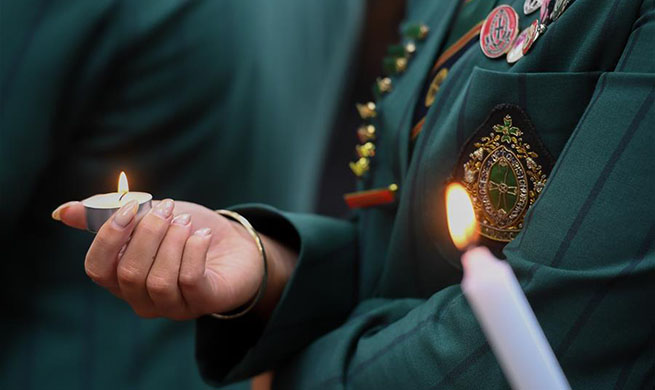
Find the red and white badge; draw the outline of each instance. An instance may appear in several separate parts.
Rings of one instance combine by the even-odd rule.
[[[522,31],[515,40],[512,45],[512,48],[508,51],[507,56],[507,62],[511,64],[515,63],[525,55],[526,55],[539,35],[538,28],[538,20],[534,20],[532,24]]]
[[[526,30],[527,30],[526,40],[524,41],[522,49],[523,55],[526,55],[534,43],[540,36],[539,29],[539,21],[535,20]]]
[[[490,58],[497,58],[508,52],[519,32],[519,16],[514,9],[508,5],[502,5],[493,9],[489,14],[485,20],[480,31],[480,46],[484,55]]]
[[[530,31],[530,26],[520,33],[513,43],[511,49],[507,53],[506,59],[508,63],[512,64],[516,62],[523,57],[523,48],[525,43],[528,38],[528,35]]]
[[[497,58],[503,55],[509,51],[515,38],[518,34],[518,25],[519,15],[510,5],[501,5],[490,12],[481,28],[480,37],[480,45],[483,52],[488,58]]]

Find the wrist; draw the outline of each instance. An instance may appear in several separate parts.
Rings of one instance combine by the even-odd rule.
[[[256,232],[260,240],[263,247],[262,255],[266,256],[265,261],[267,265],[266,275],[266,279],[261,281],[257,288],[264,288],[262,296],[258,298],[259,290],[256,290],[249,299],[239,307],[243,307],[256,300],[258,301],[252,308],[252,314],[260,319],[265,321],[269,318],[276,306],[283,292],[285,287],[293,272],[298,256],[297,250],[274,239],[262,233]],[[253,238],[240,222],[233,219],[228,219],[232,223],[236,232],[241,235],[244,241],[251,242],[255,245]]]
[[[257,305],[253,309],[253,314],[263,319],[268,319],[274,310],[293,272],[298,256],[297,251],[261,233],[260,236],[266,251],[268,260],[268,278],[266,288],[263,296]]]
[[[244,284],[239,284],[243,294],[252,288],[256,291],[237,308],[229,312],[217,313],[211,313],[211,316],[222,320],[239,318],[252,311],[252,315],[264,321],[268,320],[275,308],[293,272],[298,256],[297,250],[256,230],[247,219],[238,213],[230,210],[215,210],[218,214],[227,219],[236,233],[240,237],[234,245],[242,249],[242,260],[247,262],[246,268],[250,268],[250,262],[255,261],[257,256],[262,265],[259,282],[255,282],[254,277],[255,269],[249,270]],[[238,304],[239,299],[234,302]],[[247,248],[252,245],[252,249]],[[258,252],[258,256],[253,254]]]

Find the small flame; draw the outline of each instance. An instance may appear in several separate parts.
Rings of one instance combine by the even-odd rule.
[[[448,227],[452,241],[459,250],[463,250],[469,245],[475,242],[478,234],[477,229],[477,223],[472,203],[467,191],[461,184],[453,183],[446,188],[446,199],[447,219]]]
[[[129,187],[127,178],[125,173],[122,171],[120,174],[118,184],[118,193],[125,194],[129,192]]]

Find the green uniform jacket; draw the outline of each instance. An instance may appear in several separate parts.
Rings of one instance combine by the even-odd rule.
[[[0,176],[2,235],[4,239],[0,283],[0,389],[161,389],[206,388],[193,361],[193,323],[139,319],[126,304],[97,288],[84,274],[83,259],[93,235],[65,228],[50,219],[50,211],[63,202],[115,190],[119,171],[126,170],[132,190],[148,191],[157,199],[164,197],[194,201],[215,209],[239,202],[266,202],[296,210],[311,211],[325,145],[347,74],[361,13],[360,2],[340,1],[271,1],[95,0],[90,1],[2,0],[0,4]]]
[[[364,209],[354,223],[280,212],[264,207],[244,206],[240,209],[264,232],[277,224],[279,237],[298,235],[301,253],[297,268],[269,322],[253,337],[260,325],[201,318],[198,323],[197,356],[203,375],[213,383],[246,376],[263,369],[276,368],[276,385],[284,389],[499,389],[509,387],[459,286],[462,275],[458,252],[453,247],[446,228],[444,186],[455,169],[460,148],[497,104],[510,103],[524,108],[546,147],[557,160],[543,193],[528,212],[521,234],[503,249],[573,389],[653,389],[655,355],[655,227],[655,164],[652,159],[655,142],[655,3],[651,0],[577,0],[538,40],[527,56],[511,67],[504,59],[485,58],[478,44],[471,47],[451,69],[432,106],[410,160],[408,153],[410,121],[417,94],[453,19],[458,1],[410,1],[406,20],[426,22],[431,29],[404,73],[393,79],[394,90],[378,101],[378,117],[373,121],[378,131],[375,165],[363,183],[365,188],[381,188],[397,182],[401,196],[395,207]],[[538,15],[522,16],[523,0],[508,2],[521,15],[520,28],[526,28]],[[289,232],[280,232],[284,220]]]

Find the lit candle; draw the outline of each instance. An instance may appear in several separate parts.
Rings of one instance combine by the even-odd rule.
[[[504,373],[513,389],[518,390],[534,390],[538,389],[559,390],[570,390],[570,387],[554,354],[509,264],[495,258],[487,248],[473,246],[478,234],[475,215],[471,201],[464,187],[458,184],[452,184],[447,188],[446,201],[448,227],[454,244],[461,250],[467,249],[462,258],[464,273],[461,287]]]
[[[137,200],[139,207],[137,214],[137,219],[144,214],[151,208],[152,195],[144,192],[130,192],[127,178],[124,172],[120,173],[117,192],[94,195],[82,201],[86,211],[87,229],[92,232],[97,232],[102,225],[121,207],[132,200]]]

